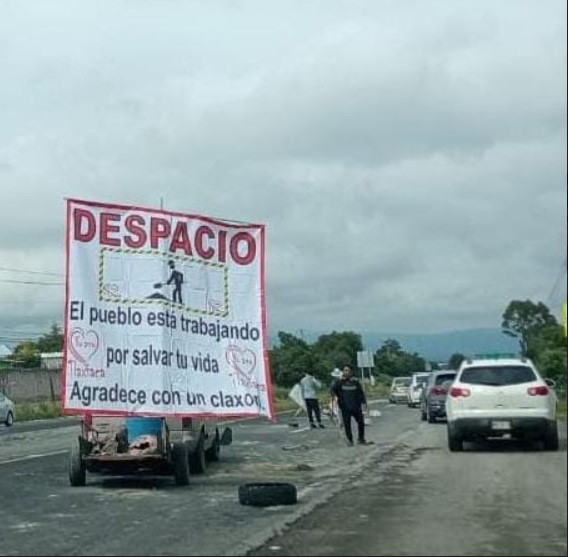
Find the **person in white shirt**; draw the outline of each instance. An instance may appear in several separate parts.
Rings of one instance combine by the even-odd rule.
[[[324,427],[321,421],[321,412],[318,398],[317,397],[317,389],[322,387],[321,382],[315,378],[310,373],[305,372],[300,382],[301,391],[306,404],[306,408],[310,424],[312,428],[317,428],[318,426],[323,429]],[[314,415],[317,424],[314,421]]]

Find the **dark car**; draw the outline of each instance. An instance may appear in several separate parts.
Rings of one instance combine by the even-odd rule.
[[[432,372],[425,387],[422,392],[420,404],[421,410],[421,419],[430,423],[434,423],[437,419],[446,417],[445,403],[449,388],[455,379],[457,372],[452,370],[441,370]]]

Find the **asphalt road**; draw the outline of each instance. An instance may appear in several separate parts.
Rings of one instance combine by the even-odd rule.
[[[559,453],[549,453],[508,445],[471,448],[463,454],[450,454],[445,447],[445,426],[421,423],[418,412],[405,407],[381,406],[381,414],[368,429],[368,437],[376,443],[365,447],[346,447],[335,428],[314,431],[289,427],[287,417],[275,424],[253,421],[234,424],[234,445],[223,450],[221,462],[213,464],[205,476],[193,476],[189,488],[176,487],[171,477],[117,478],[89,474],[86,488],[71,488],[67,481],[65,452],[79,431],[75,424],[46,429],[35,427],[0,431],[0,555],[246,555],[386,555],[566,555],[566,441]],[[240,506],[237,497],[238,485],[252,481],[291,481],[299,487],[299,503],[293,506],[262,508]]]
[[[369,556],[567,556],[566,427],[561,425],[562,438],[560,451],[556,453],[541,452],[537,445],[521,446],[509,440],[480,444],[468,444],[465,453],[449,453],[446,447],[446,427],[444,423],[430,425],[423,423],[401,445],[366,468],[358,480],[280,535],[273,538],[248,555],[295,556]]]

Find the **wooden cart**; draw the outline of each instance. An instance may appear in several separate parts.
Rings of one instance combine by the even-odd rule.
[[[205,471],[207,461],[219,460],[220,446],[232,443],[232,431],[227,426],[221,436],[216,423],[212,420],[172,419],[160,418],[157,430],[142,443],[133,446],[128,437],[125,417],[117,417],[85,415],[81,422],[81,432],[76,443],[71,447],[68,468],[70,485],[75,486],[86,486],[87,472],[116,475],[136,474],[173,475],[177,485],[189,485],[190,473],[200,473]]]

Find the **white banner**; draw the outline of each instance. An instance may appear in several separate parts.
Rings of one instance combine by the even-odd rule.
[[[241,225],[201,216],[127,206],[67,200],[66,258],[67,262],[64,379],[64,407],[67,412],[172,416],[234,416],[273,415],[267,344],[264,275],[265,229],[263,225]]]

